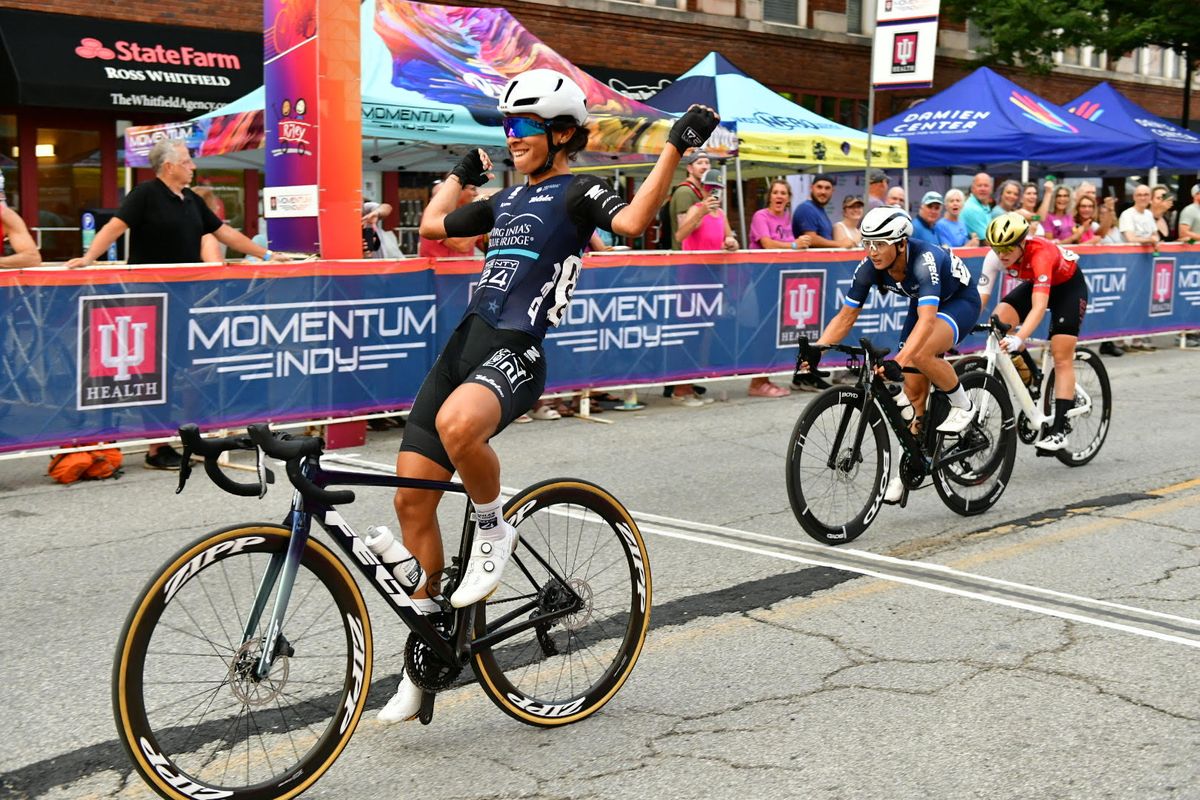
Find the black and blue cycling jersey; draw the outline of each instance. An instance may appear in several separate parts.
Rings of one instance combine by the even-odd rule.
[[[582,267],[582,252],[597,227],[610,232],[613,218],[627,204],[598,177],[569,175],[552,177],[533,186],[524,184],[504,189],[489,199],[465,205],[446,216],[444,226],[449,237],[488,235],[488,245],[482,272],[473,292],[465,316],[476,314],[496,329],[522,331],[542,340],[548,328],[562,321]]]
[[[900,282],[895,281],[886,269],[876,269],[870,258],[864,258],[856,268],[851,285],[844,296],[845,306],[861,309],[873,285],[881,292],[893,292],[909,298],[909,310],[900,338],[901,348],[917,322],[917,309],[921,306],[933,306],[937,311],[937,317],[945,321],[951,328],[955,344],[961,342],[970,332],[980,313],[980,301],[975,278],[961,259],[939,246],[910,238],[907,245],[906,273]]]
[[[856,267],[851,285],[845,294],[844,304],[859,309],[866,301],[870,288],[874,285],[880,292],[893,292],[907,297],[918,306],[932,305],[938,307],[944,302],[968,292],[977,293],[974,277],[961,259],[939,246],[909,238],[907,246],[907,270],[901,282],[894,281],[887,269],[877,269],[869,258],[864,258]]]

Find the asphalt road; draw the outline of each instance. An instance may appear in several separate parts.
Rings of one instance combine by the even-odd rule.
[[[886,507],[872,528],[849,546],[828,549],[803,535],[789,509],[782,476],[789,432],[808,394],[780,400],[746,398],[744,381],[713,385],[730,399],[697,409],[677,408],[654,396],[642,412],[602,414],[612,425],[570,420],[515,426],[497,440],[508,488],[563,474],[586,478],[606,486],[637,515],[650,551],[656,601],[647,646],[630,681],[600,714],[556,731],[527,728],[500,713],[474,685],[443,693],[432,726],[380,727],[368,713],[342,757],[305,797],[571,798],[700,797],[901,798],[1200,798],[1200,678],[1195,667],[1200,638],[1200,442],[1200,353],[1165,349],[1108,361],[1115,397],[1112,430],[1095,462],[1074,471],[1021,446],[1011,485],[995,509],[975,518],[956,517],[931,490],[916,493],[906,509]],[[7,690],[0,708],[0,798],[150,797],[114,739],[109,682],[116,637],[138,589],[170,554],[208,529],[238,521],[281,519],[288,501],[278,488],[263,501],[232,498],[199,478],[177,497],[172,474],[142,470],[138,454],[120,481],[60,487],[42,475],[41,461],[0,462],[0,617],[5,643],[0,659]],[[372,598],[377,658],[368,708],[379,709],[393,689],[406,631]],[[401,433],[387,431],[347,455],[365,466],[391,464]],[[361,526],[390,518],[390,499],[385,491],[363,495],[348,514]],[[456,532],[460,507],[448,500],[443,527]]]

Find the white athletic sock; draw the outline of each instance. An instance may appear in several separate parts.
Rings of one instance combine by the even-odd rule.
[[[961,385],[961,382],[957,382],[955,388],[946,393],[950,403],[954,407],[962,409],[969,409],[971,406],[971,402]]]
[[[505,531],[507,524],[503,522],[502,513],[502,502],[499,495],[492,502],[482,504],[474,503],[477,522],[478,535],[485,540],[496,541],[502,540],[506,535]]]

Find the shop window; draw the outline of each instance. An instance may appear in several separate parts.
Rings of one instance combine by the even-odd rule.
[[[100,132],[38,127],[36,132],[38,183],[38,221],[34,234],[38,238],[43,260],[60,261],[81,255],[81,217],[85,210],[101,207]]]
[[[847,33],[852,34],[863,34],[863,8],[864,4],[863,0],[847,0],[846,5],[846,17]]]
[[[17,158],[17,123],[15,115],[0,115],[0,171],[3,175],[6,195],[6,201],[9,206],[18,209],[20,208],[20,195],[19,172]]]
[[[799,0],[763,0],[763,21],[795,25],[799,25]]]

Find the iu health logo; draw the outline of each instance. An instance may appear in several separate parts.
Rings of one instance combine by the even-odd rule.
[[[785,270],[780,273],[779,309],[777,327],[777,347],[794,346],[802,336],[813,340],[819,336],[824,326],[824,293],[825,273],[820,270],[809,270],[805,271]]]
[[[1153,317],[1173,314],[1173,295],[1175,268],[1175,258],[1158,257],[1153,262],[1149,315]]]
[[[86,296],[80,297],[77,382],[77,410],[161,404],[166,403],[166,294],[148,294],[141,295]]]
[[[896,33],[893,44],[893,56],[891,70],[892,74],[904,74],[916,72],[916,59],[918,39],[918,33],[914,31]]]

